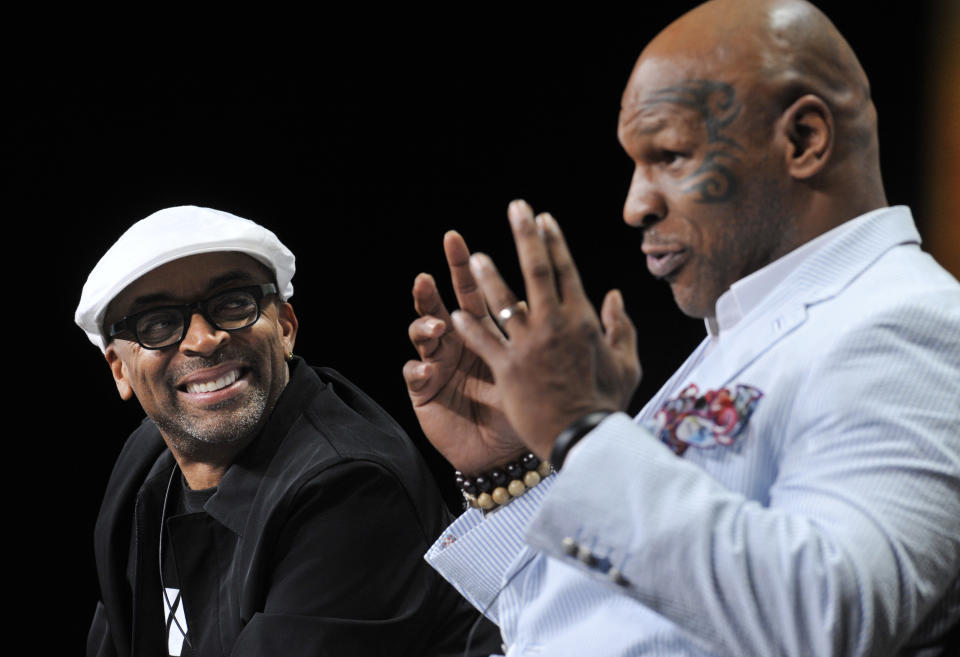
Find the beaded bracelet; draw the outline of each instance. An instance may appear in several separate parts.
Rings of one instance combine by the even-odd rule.
[[[541,461],[532,453],[527,453],[518,461],[514,461],[486,473],[467,478],[460,470],[455,472],[456,480],[468,504],[472,507],[487,511],[506,504],[512,499],[522,496],[528,489],[534,487],[553,471],[549,461]]]

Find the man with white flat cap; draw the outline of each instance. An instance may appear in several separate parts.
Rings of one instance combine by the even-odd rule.
[[[288,300],[293,293],[294,256],[272,232],[251,221],[211,209],[187,206],[162,210],[133,225],[105,254],[86,280],[75,320],[105,357],[122,399],[137,398],[148,416],[127,441],[113,469],[95,529],[95,551],[102,596],[88,638],[87,655],[381,655],[459,655],[476,614],[420,557],[450,519],[429,472],[413,444],[390,416],[336,371],[311,367],[292,354],[299,323]],[[477,654],[487,654],[500,642],[496,629],[484,621],[473,641]]]

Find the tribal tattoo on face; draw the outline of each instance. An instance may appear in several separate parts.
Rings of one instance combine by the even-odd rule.
[[[739,160],[736,152],[745,150],[736,140],[722,133],[739,116],[742,105],[736,100],[734,88],[730,84],[713,80],[691,80],[681,84],[657,89],[648,102],[651,106],[666,103],[682,105],[691,108],[701,116],[707,131],[707,151],[699,167],[682,181],[685,185],[684,192],[695,192],[700,195],[695,200],[701,203],[718,203],[727,201],[738,191],[739,181],[726,163]]]

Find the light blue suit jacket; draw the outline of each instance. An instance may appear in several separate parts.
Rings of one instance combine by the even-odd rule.
[[[691,447],[679,459],[647,430],[620,413],[607,419],[572,452],[562,472],[484,520],[476,511],[463,515],[427,554],[428,561],[501,626],[510,655],[932,655],[946,630],[960,619],[960,285],[923,252],[908,209],[900,207],[872,213],[808,258],[705,354],[705,342],[637,417],[649,421],[665,401],[691,382],[704,392],[746,383],[764,394],[731,446]]]

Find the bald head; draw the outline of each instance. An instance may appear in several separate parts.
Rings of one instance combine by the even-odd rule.
[[[844,189],[854,176],[869,197],[862,203],[874,207],[885,204],[880,175],[875,110],[871,100],[868,79],[851,47],[828,18],[819,9],[804,0],[710,0],[679,18],[650,42],[640,56],[623,98],[623,108],[639,105],[652,90],[650,83],[638,84],[645,74],[668,85],[685,80],[719,80],[730,84],[744,104],[745,119],[758,129],[773,129],[773,122],[797,100],[809,94],[822,100],[831,115],[833,131],[830,156],[825,169]],[[826,175],[813,182],[823,185]]]
[[[850,46],[820,11],[804,0],[711,0],[677,19],[648,44],[637,61],[623,96],[619,127],[620,141],[637,166],[623,213],[627,223],[645,229],[644,249],[652,273],[670,282],[680,308],[693,316],[711,316],[716,299],[729,285],[846,220],[886,204],[880,176],[875,114],[866,77]]]

